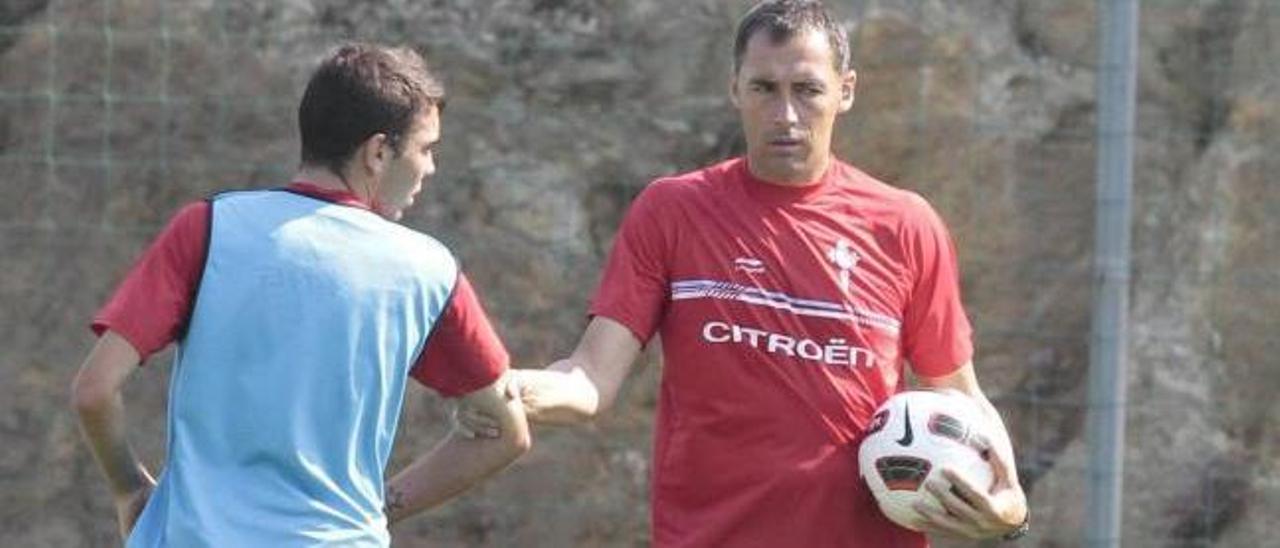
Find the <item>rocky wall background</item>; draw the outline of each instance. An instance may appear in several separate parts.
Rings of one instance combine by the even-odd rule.
[[[405,222],[436,235],[458,252],[520,366],[538,366],[571,350],[600,264],[626,203],[649,180],[741,152],[740,135],[726,96],[731,32],[747,0],[504,0],[215,2],[208,0],[8,0],[0,6],[0,544],[7,546],[108,546],[116,543],[109,500],[66,404],[71,376],[93,341],[84,324],[175,209],[218,189],[282,185],[297,162],[293,112],[305,78],[320,54],[346,38],[402,42],[418,47],[445,77],[451,94],[438,175]],[[1088,483],[1084,427],[1092,271],[1096,47],[1095,2],[1015,0],[831,0],[849,24],[859,76],[858,103],[841,124],[837,153],[887,181],[923,192],[948,219],[961,253],[967,302],[978,333],[978,374],[1012,430],[1033,511],[1032,546],[1079,546]],[[1280,141],[1280,4],[1270,0],[1164,0],[1142,3],[1125,499],[1125,546],[1274,546],[1280,488],[1280,350],[1275,337],[1280,331]],[[629,383],[615,413],[582,430],[539,429],[535,450],[504,475],[440,510],[396,527],[397,546],[647,546],[647,474],[658,363],[650,358]],[[162,462],[168,351],[151,359],[127,391],[135,442],[153,468]],[[393,469],[428,447],[448,422],[441,400],[417,390],[407,404]]]

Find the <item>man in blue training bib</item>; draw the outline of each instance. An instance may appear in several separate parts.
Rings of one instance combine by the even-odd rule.
[[[99,338],[73,383],[73,399],[86,440],[109,483],[121,532],[129,547],[282,547],[328,545],[384,547],[391,543],[387,524],[439,504],[505,467],[529,449],[530,440],[521,406],[505,399],[509,358],[452,253],[435,239],[396,223],[435,170],[433,150],[439,140],[444,91],[419,55],[409,49],[355,44],[339,47],[312,75],[298,109],[303,162],[291,183],[278,189],[229,192],[184,206],[155,240],[91,323]],[[455,431],[387,483],[384,479],[408,378],[502,418],[498,438],[468,438]],[[127,442],[121,388],[147,357],[174,341],[178,344],[169,394],[167,463],[156,481]]]

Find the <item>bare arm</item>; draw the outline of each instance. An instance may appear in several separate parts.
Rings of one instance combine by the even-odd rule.
[[[112,331],[107,331],[98,341],[83,363],[72,385],[72,404],[77,412],[82,433],[110,487],[122,536],[127,537],[146,502],[155,482],[127,440],[125,412],[121,392],[130,375],[137,369],[140,357],[135,348],[125,339]]]
[[[442,441],[393,477],[386,487],[386,512],[389,522],[394,523],[414,514],[440,505],[501,470],[529,450],[531,441],[523,409],[518,401],[508,401],[504,394],[510,378],[510,372],[491,385],[461,397],[458,403],[475,409],[495,419],[499,425],[500,434],[493,438],[467,438],[454,430]]]
[[[590,322],[573,354],[541,370],[517,370],[521,398],[531,421],[556,424],[577,423],[587,421],[613,405],[619,390],[641,349],[641,344],[627,327],[609,318],[596,316]]]
[[[1026,499],[1019,482],[1010,438],[998,412],[981,390],[971,361],[962,366],[955,373],[940,377],[920,377],[921,385],[932,388],[950,388],[966,394],[973,398],[997,428],[995,439],[991,440],[993,449],[991,458],[996,480],[990,491],[969,484],[961,477],[950,471],[944,471],[947,478],[964,497],[958,497],[949,490],[936,485],[929,487],[949,511],[944,515],[926,513],[932,531],[951,535],[978,539],[996,537],[1013,531],[1025,522],[1028,510]]]

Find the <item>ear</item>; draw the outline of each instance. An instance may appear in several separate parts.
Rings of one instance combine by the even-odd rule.
[[[737,74],[731,74],[729,82],[729,94],[731,102],[735,108],[740,106],[739,90]]]
[[[851,69],[842,77],[840,86],[841,88],[840,107],[839,112],[843,113],[851,109],[855,99],[855,92],[857,76],[855,71]]]
[[[363,142],[357,150],[356,157],[358,164],[358,168],[373,176],[380,176],[392,154],[388,143],[386,134],[378,132],[372,135]]]

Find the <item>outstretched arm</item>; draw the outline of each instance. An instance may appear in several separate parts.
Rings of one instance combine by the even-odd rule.
[[[440,505],[501,470],[529,450],[531,441],[525,416],[519,401],[509,400],[505,395],[511,376],[509,372],[491,385],[460,397],[457,404],[476,409],[497,421],[500,434],[492,438],[473,438],[462,435],[455,429],[441,442],[392,478],[386,487],[386,514],[390,523],[394,523],[414,514]]]
[[[970,484],[952,470],[944,470],[944,475],[962,496],[940,485],[930,485],[929,489],[942,503],[947,512],[940,514],[923,505],[917,507],[926,518],[928,531],[975,539],[993,538],[1015,531],[1026,522],[1028,511],[1026,498],[1019,482],[1011,443],[1004,424],[997,411],[981,390],[971,361],[952,374],[940,377],[920,377],[921,384],[931,388],[950,388],[961,392],[973,398],[998,430],[992,441],[991,463],[995,473],[995,483],[989,490]]]
[[[590,322],[574,352],[567,358],[553,363],[545,369],[518,370],[520,395],[531,421],[555,424],[567,424],[583,422],[592,418],[613,405],[619,390],[641,349],[641,344],[630,330],[617,321],[597,315]]]
[[[126,418],[121,392],[130,375],[136,370],[140,360],[139,353],[128,341],[110,329],[102,335],[83,363],[72,385],[72,404],[77,412],[82,433],[110,487],[121,535],[127,539],[155,484],[153,477],[137,457],[127,439]]]
[[[575,424],[587,421],[612,406],[618,392],[641,348],[641,344],[627,327],[607,317],[598,316],[592,319],[572,355],[541,369],[516,369],[511,372],[514,380],[508,393],[512,397],[519,396],[529,421],[546,424]],[[460,405],[455,410],[455,423],[462,435],[469,437],[495,437],[501,433],[501,427],[491,414],[467,405]]]

